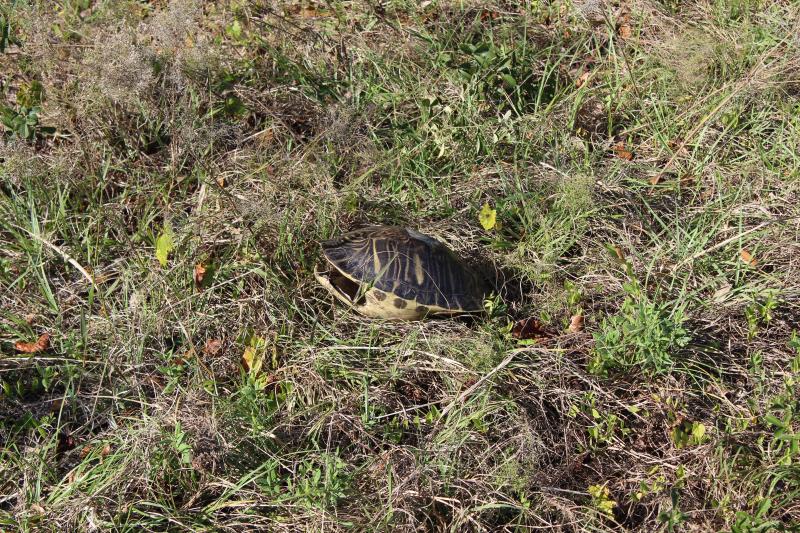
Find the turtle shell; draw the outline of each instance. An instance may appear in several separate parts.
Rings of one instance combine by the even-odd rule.
[[[432,314],[474,313],[482,310],[485,291],[474,272],[465,265],[447,246],[433,238],[410,229],[386,226],[370,226],[321,243],[324,257],[340,276],[351,282],[349,302],[359,311],[366,315],[387,318],[413,319]],[[346,283],[337,283],[333,275],[331,285],[347,294]],[[362,304],[354,294],[353,285],[364,298]]]

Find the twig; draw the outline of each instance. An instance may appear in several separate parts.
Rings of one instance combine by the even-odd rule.
[[[758,225],[743,232],[733,236],[697,253],[675,265],[672,269],[673,272],[685,265],[701,257],[719,249],[747,235],[762,229],[777,221],[775,220],[769,220]]]
[[[489,372],[486,374],[474,384],[458,396],[455,400],[445,407],[441,413],[441,419],[458,403],[462,402],[478,388],[484,384],[487,380],[510,363],[519,351],[515,350],[505,358],[502,362]]]
[[[98,288],[90,274],[72,257],[57,246],[38,235],[23,227],[13,224],[12,225],[19,229],[24,231],[37,240],[50,248],[62,257],[66,261],[78,270],[89,282],[97,291]]]

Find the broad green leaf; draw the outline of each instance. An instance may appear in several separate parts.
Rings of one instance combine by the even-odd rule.
[[[163,232],[159,236],[156,241],[156,257],[161,265],[163,267],[167,265],[167,260],[170,253],[174,248],[174,241],[171,227],[169,225],[165,225]]]
[[[478,216],[479,221],[484,229],[488,231],[492,229],[496,226],[496,210],[491,208],[491,206],[487,203],[485,203],[482,208]]]

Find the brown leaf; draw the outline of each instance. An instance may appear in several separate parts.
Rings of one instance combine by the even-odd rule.
[[[515,323],[512,330],[512,335],[514,338],[523,340],[530,339],[537,339],[550,337],[552,335],[540,321],[531,317],[532,318],[523,319]]]
[[[633,159],[633,153],[626,149],[624,142],[618,142],[613,148],[614,154],[619,158],[629,161]]]
[[[756,266],[757,262],[756,258],[750,253],[747,250],[743,249],[740,252],[740,258],[742,261],[750,266]]]
[[[268,145],[274,140],[275,136],[275,132],[274,128],[268,128],[263,130],[256,134],[257,140],[260,144],[264,145]]]
[[[202,350],[202,353],[207,356],[213,356],[217,355],[220,351],[222,346],[222,341],[219,339],[208,339],[205,344]]]
[[[571,317],[570,324],[568,328],[568,332],[577,333],[583,330],[584,320],[584,316],[581,314],[576,314]]]
[[[19,341],[15,343],[15,349],[20,352],[25,353],[36,353],[47,350],[50,344],[50,337],[49,333],[43,333],[36,342],[31,343]]]
[[[632,28],[630,22],[630,13],[626,12],[620,14],[617,24],[617,32],[620,37],[624,39],[630,38],[632,34]]]
[[[668,147],[673,150],[675,154],[681,156],[685,156],[689,155],[689,151],[686,147],[686,141],[676,139],[672,139],[667,142]]]
[[[313,5],[309,5],[305,6],[293,6],[287,11],[291,14],[299,18],[304,18],[308,19],[313,18],[323,17],[328,15],[328,12],[322,11],[318,9]]]
[[[202,291],[204,278],[207,270],[205,266],[201,263],[197,263],[194,268],[194,280],[196,287]]]

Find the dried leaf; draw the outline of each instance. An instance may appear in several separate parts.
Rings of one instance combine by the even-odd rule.
[[[256,350],[251,346],[247,346],[244,351],[241,362],[244,368],[248,373],[252,371],[257,360],[256,354]]]
[[[275,136],[275,132],[274,128],[268,128],[256,134],[258,142],[263,145],[268,145],[274,140]]]
[[[575,81],[575,83],[576,87],[580,87],[584,85],[589,78],[591,74],[589,71],[586,71],[581,74]]]
[[[488,231],[492,229],[496,226],[496,210],[491,208],[487,201],[483,206],[481,210],[478,215],[479,221],[484,229]]]
[[[481,13],[480,18],[482,22],[486,22],[488,20],[494,20],[498,19],[501,15],[497,11],[489,10],[484,9]]]
[[[649,183],[654,186],[658,184],[659,183],[661,179],[662,173],[660,173],[654,176],[649,179]]]
[[[207,268],[201,263],[197,263],[194,268],[194,280],[195,284],[198,289],[203,289],[203,283]]]
[[[202,350],[202,353],[207,356],[213,356],[217,355],[220,351],[222,347],[222,341],[219,339],[208,339],[205,344]]]
[[[517,339],[521,340],[546,338],[552,336],[550,332],[546,330],[546,326],[537,319],[530,317],[532,318],[523,319],[515,323],[512,329],[512,336]]]
[[[156,250],[155,255],[162,267],[166,267],[168,257],[170,253],[174,248],[174,242],[171,228],[169,225],[165,225],[163,232],[159,236],[156,241]]]
[[[291,14],[299,18],[307,18],[305,19],[321,17],[329,14],[323,11],[318,10],[315,6],[311,5],[305,6],[293,6],[287,11]]]
[[[18,341],[15,345],[15,349],[20,352],[33,354],[47,350],[50,344],[50,337],[49,333],[44,333],[33,343]]]
[[[632,28],[630,22],[630,13],[624,11],[618,18],[617,28],[617,32],[620,37],[624,39],[629,39],[632,35]]]
[[[756,266],[757,262],[755,258],[751,253],[744,249],[740,250],[740,259],[745,263],[750,266]]]
[[[249,374],[256,376],[262,368],[264,360],[264,356],[266,344],[265,340],[259,337],[253,337],[250,341],[243,354],[242,359],[242,365]]]
[[[627,160],[629,161],[633,159],[633,155],[630,151],[625,148],[625,142],[620,142],[615,145],[613,149],[615,156],[621,159]]]
[[[584,316],[581,314],[576,314],[571,317],[569,326],[568,331],[573,333],[577,333],[583,330],[584,320]]]
[[[608,248],[615,260],[621,263],[625,263],[626,259],[625,255],[622,249],[617,245],[607,245]]]

